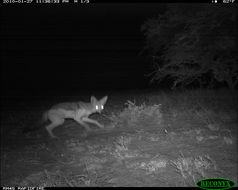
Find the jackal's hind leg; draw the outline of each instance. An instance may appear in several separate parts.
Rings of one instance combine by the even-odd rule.
[[[58,137],[54,135],[52,131],[53,129],[60,125],[64,123],[64,119],[57,119],[59,120],[55,120],[51,121],[51,124],[50,124],[45,127],[47,131],[52,138],[56,138]]]

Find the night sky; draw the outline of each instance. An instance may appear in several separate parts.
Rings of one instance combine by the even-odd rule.
[[[3,43],[1,43],[2,60],[1,67],[1,80],[2,86],[5,96],[10,96],[19,94],[32,95],[32,96],[56,92],[75,93],[85,90],[90,89],[90,91],[103,89],[107,90],[122,89],[142,89],[148,87],[148,80],[145,76],[149,71],[150,66],[145,55],[139,54],[145,44],[145,39],[140,29],[141,25],[148,19],[156,16],[161,12],[165,11],[166,5],[162,4],[127,4],[117,4],[112,4],[62,5],[8,6],[1,9],[1,35]]]

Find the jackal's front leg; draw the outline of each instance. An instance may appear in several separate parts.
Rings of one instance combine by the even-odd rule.
[[[87,124],[81,119],[75,119],[75,121],[82,125],[84,127],[86,127],[84,128],[88,131],[92,131],[91,130],[88,125],[89,124]]]
[[[85,122],[86,122],[94,124],[101,128],[104,128],[104,126],[100,124],[100,123],[95,120],[85,117],[81,119]]]

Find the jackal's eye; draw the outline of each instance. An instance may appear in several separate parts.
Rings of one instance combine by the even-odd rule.
[[[99,107],[97,106],[99,105],[96,105],[96,109],[97,111]]]
[[[104,107],[105,106],[101,105],[101,109],[104,109]]]

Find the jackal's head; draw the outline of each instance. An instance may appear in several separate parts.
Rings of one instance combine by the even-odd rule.
[[[102,99],[98,100],[93,96],[91,96],[91,103],[93,106],[95,110],[95,112],[99,112],[100,113],[104,108],[104,106],[107,100],[108,96],[103,97]]]

